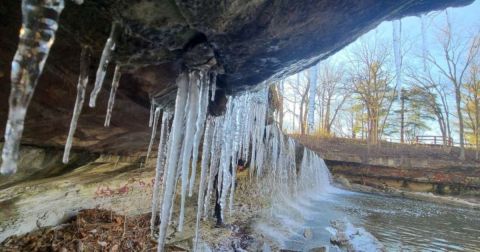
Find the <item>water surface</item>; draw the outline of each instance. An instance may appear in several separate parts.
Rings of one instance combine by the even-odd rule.
[[[480,211],[431,203],[422,201],[377,195],[351,192],[333,189],[330,193],[317,194],[313,193],[307,193],[293,200],[282,200],[267,213],[267,221],[261,223],[257,226],[259,231],[280,243],[287,249],[305,250],[323,245],[328,245],[330,235],[325,229],[332,219],[346,219],[358,227],[363,227],[381,241],[388,251],[480,251]],[[306,231],[312,234],[312,238],[305,238]]]

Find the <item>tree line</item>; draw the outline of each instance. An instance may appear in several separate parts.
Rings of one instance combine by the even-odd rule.
[[[427,42],[425,24],[429,19],[422,17],[422,38],[420,43],[415,39],[406,37],[402,39],[400,55],[394,55],[392,48],[392,39],[376,36],[372,39],[360,39],[343,54],[341,60],[336,57],[323,61],[309,69],[289,77],[274,84],[280,105],[276,112],[276,119],[283,130],[292,133],[347,137],[365,139],[368,144],[375,145],[388,138],[396,138],[398,142],[405,143],[414,142],[417,136],[430,132],[438,132],[442,144],[449,145],[453,142],[461,148],[459,159],[465,159],[465,144],[476,146],[479,159],[480,135],[480,31],[453,26],[446,12],[443,23],[437,27],[428,27],[428,33],[434,38]],[[310,130],[307,125],[309,114],[314,115],[315,128]],[[309,106],[309,99],[314,96],[315,106]],[[316,78],[311,79],[311,71],[315,71]],[[398,72],[399,61],[403,69]]]

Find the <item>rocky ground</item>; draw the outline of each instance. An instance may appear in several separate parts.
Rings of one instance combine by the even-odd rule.
[[[335,176],[334,181],[336,182],[336,186],[348,190],[366,193],[371,193],[397,197],[404,197],[404,198],[420,200],[424,201],[450,205],[454,206],[471,208],[476,209],[480,209],[480,198],[477,196],[448,196],[438,195],[431,193],[420,192],[416,192],[398,189],[393,187],[386,186],[380,187],[369,185],[364,185],[356,183],[351,183],[349,180],[342,176]]]
[[[119,214],[111,210],[97,209],[86,209],[59,225],[41,228],[26,234],[9,237],[0,244],[0,251],[118,251],[156,251],[156,239],[150,235],[150,213],[128,216]],[[246,174],[239,174],[234,211],[231,215],[227,209],[225,214],[226,218],[224,227],[215,227],[215,219],[211,217],[201,223],[200,235],[201,245],[205,250],[222,251],[260,251],[264,243],[261,236],[254,235],[252,224],[262,208],[268,204],[267,198],[261,197],[256,188]],[[167,239],[168,246],[166,251],[188,251],[192,250],[195,231],[196,201],[196,194],[187,201],[185,228],[183,232],[178,232],[175,228],[178,217],[178,209],[174,212]]]

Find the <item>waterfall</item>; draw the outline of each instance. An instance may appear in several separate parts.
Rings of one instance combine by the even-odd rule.
[[[313,189],[324,192],[328,191],[330,186],[330,175],[322,159],[312,151],[305,149],[300,167],[297,167],[297,160],[300,160],[297,143],[283,134],[275,123],[268,124],[268,107],[268,87],[256,92],[228,98],[225,115],[214,117],[206,114],[206,101],[210,100],[216,87],[209,77],[214,75],[207,71],[194,70],[183,74],[177,79],[178,90],[172,126],[170,130],[166,156],[158,155],[157,165],[166,162],[166,170],[157,167],[156,182],[163,176],[162,197],[157,183],[153,200],[155,206],[161,202],[161,210],[158,214],[161,218],[158,240],[158,251],[164,251],[167,227],[172,214],[176,184],[180,181],[181,187],[180,215],[177,230],[182,231],[185,214],[185,199],[187,195],[187,185],[194,186],[197,153],[200,147],[199,140],[203,134],[203,143],[201,152],[200,181],[198,190],[195,239],[194,247],[197,246],[201,218],[208,215],[210,200],[216,189],[222,221],[235,214],[234,199],[237,163],[239,159],[249,160],[249,174],[257,183],[262,185],[260,189],[264,197],[275,197],[280,194],[284,197],[291,197]],[[157,216],[157,208],[153,207],[153,216]],[[212,90],[209,98],[207,90]],[[225,215],[226,210],[229,214]]]

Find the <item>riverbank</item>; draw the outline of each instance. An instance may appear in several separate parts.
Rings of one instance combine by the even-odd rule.
[[[376,194],[393,197],[400,197],[409,199],[418,200],[440,204],[445,204],[453,206],[470,208],[473,209],[480,210],[480,198],[472,196],[470,197],[463,196],[458,197],[452,196],[436,195],[430,192],[415,192],[411,191],[403,190],[397,188],[385,186],[381,187],[382,188],[367,185],[363,185],[356,183],[352,183],[348,180],[342,176],[337,176],[334,178],[335,186],[347,190],[358,192]]]

